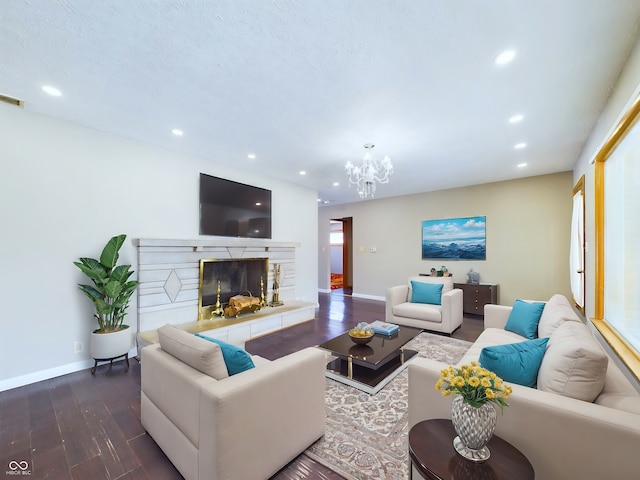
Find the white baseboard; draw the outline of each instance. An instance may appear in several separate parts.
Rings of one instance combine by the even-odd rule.
[[[45,380],[77,371],[89,368],[93,366],[94,361],[89,359],[69,364],[16,377],[10,378],[6,380],[0,381],[0,392]]]
[[[49,369],[43,370],[20,376],[0,381],[0,392],[46,380],[78,371],[88,369],[94,366],[95,360],[91,359],[84,360],[64,365]],[[137,354],[137,350],[134,349],[129,352],[129,358],[133,358]],[[98,364],[102,365],[103,363]]]
[[[378,296],[362,294],[354,293],[353,292],[352,297],[373,300],[386,302],[386,297],[382,296]]]

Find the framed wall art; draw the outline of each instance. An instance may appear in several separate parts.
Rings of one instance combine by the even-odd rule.
[[[422,222],[422,259],[463,260],[486,260],[486,216],[467,217],[433,220],[426,220]]]

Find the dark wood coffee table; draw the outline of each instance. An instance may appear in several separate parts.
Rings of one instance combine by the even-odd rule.
[[[495,435],[491,439],[487,445],[490,451],[490,457],[486,462],[478,463],[467,460],[457,453],[453,445],[453,440],[456,434],[451,421],[447,419],[433,419],[420,422],[413,426],[409,433],[409,451],[412,464],[424,479],[439,480],[480,480],[484,479],[499,480],[530,480],[535,478],[534,469],[526,457],[517,449],[509,443]]]
[[[391,336],[376,334],[368,344],[360,345],[353,343],[347,332],[318,346],[329,351],[336,358],[327,364],[326,376],[340,382],[354,387],[371,394],[377,393],[396,376],[407,367],[407,362],[417,354],[415,350],[404,349],[405,345],[423,331],[417,328],[400,326],[399,331]]]

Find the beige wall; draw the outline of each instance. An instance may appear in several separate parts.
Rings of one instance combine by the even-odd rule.
[[[407,281],[408,276],[428,272],[430,268],[445,265],[458,281],[464,282],[469,269],[479,272],[481,283],[496,283],[500,285],[500,304],[511,305],[516,298],[547,299],[556,292],[570,296],[568,265],[573,181],[571,171],[555,174],[392,198],[366,201],[343,205],[321,207],[318,214],[319,222],[319,290],[329,290],[329,222],[331,218],[353,217],[353,237],[354,241],[353,280],[354,295],[368,298],[383,299],[387,288]],[[434,261],[421,259],[421,221],[432,219],[475,216],[486,215],[487,247],[487,261]],[[377,253],[370,253],[373,246]]]

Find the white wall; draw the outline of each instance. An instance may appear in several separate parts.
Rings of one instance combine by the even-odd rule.
[[[331,253],[330,257],[330,273],[343,274],[343,249],[342,245],[331,245],[330,249]]]
[[[627,103],[633,98],[640,87],[640,39],[635,47],[630,56],[602,113],[579,158],[574,167],[573,176],[574,185],[581,176],[585,174],[585,226],[588,249],[586,256],[586,284],[585,315],[590,318],[594,316],[594,309],[595,281],[594,277],[595,259],[595,223],[594,218],[595,168],[590,164],[600,147],[607,138],[626,108]]]
[[[572,172],[554,174],[392,198],[364,201],[343,205],[321,207],[319,213],[319,289],[328,289],[330,261],[328,255],[329,222],[331,218],[353,217],[353,295],[383,300],[388,287],[406,282],[409,276],[428,272],[432,266],[438,269],[444,264],[454,276],[454,281],[465,282],[467,272],[471,268],[480,273],[480,282],[499,284],[499,303],[511,306],[516,298],[547,300],[554,293],[561,293],[570,298],[569,273],[569,241],[572,200]],[[449,261],[421,259],[421,224],[422,220],[477,216],[486,215],[487,257],[486,261]],[[375,247],[377,253],[371,253],[371,247]]]
[[[128,239],[121,252],[121,261],[136,265],[136,250],[131,241],[135,238],[198,238],[198,181],[200,171],[272,190],[273,240],[301,243],[297,252],[296,299],[317,303],[317,192],[296,186],[255,176],[216,164],[214,152],[211,159],[203,159],[153,147],[31,113],[13,106],[0,104],[0,112],[3,138],[0,148],[3,169],[0,179],[1,218],[0,279],[0,303],[2,310],[0,324],[0,391],[83,368],[93,364],[87,352],[89,334],[95,327],[90,303],[75,286],[84,277],[72,262],[80,256],[98,256],[105,243],[112,235],[126,232]],[[128,324],[137,325],[135,299],[129,310]],[[86,350],[75,354],[73,344],[79,340]]]

